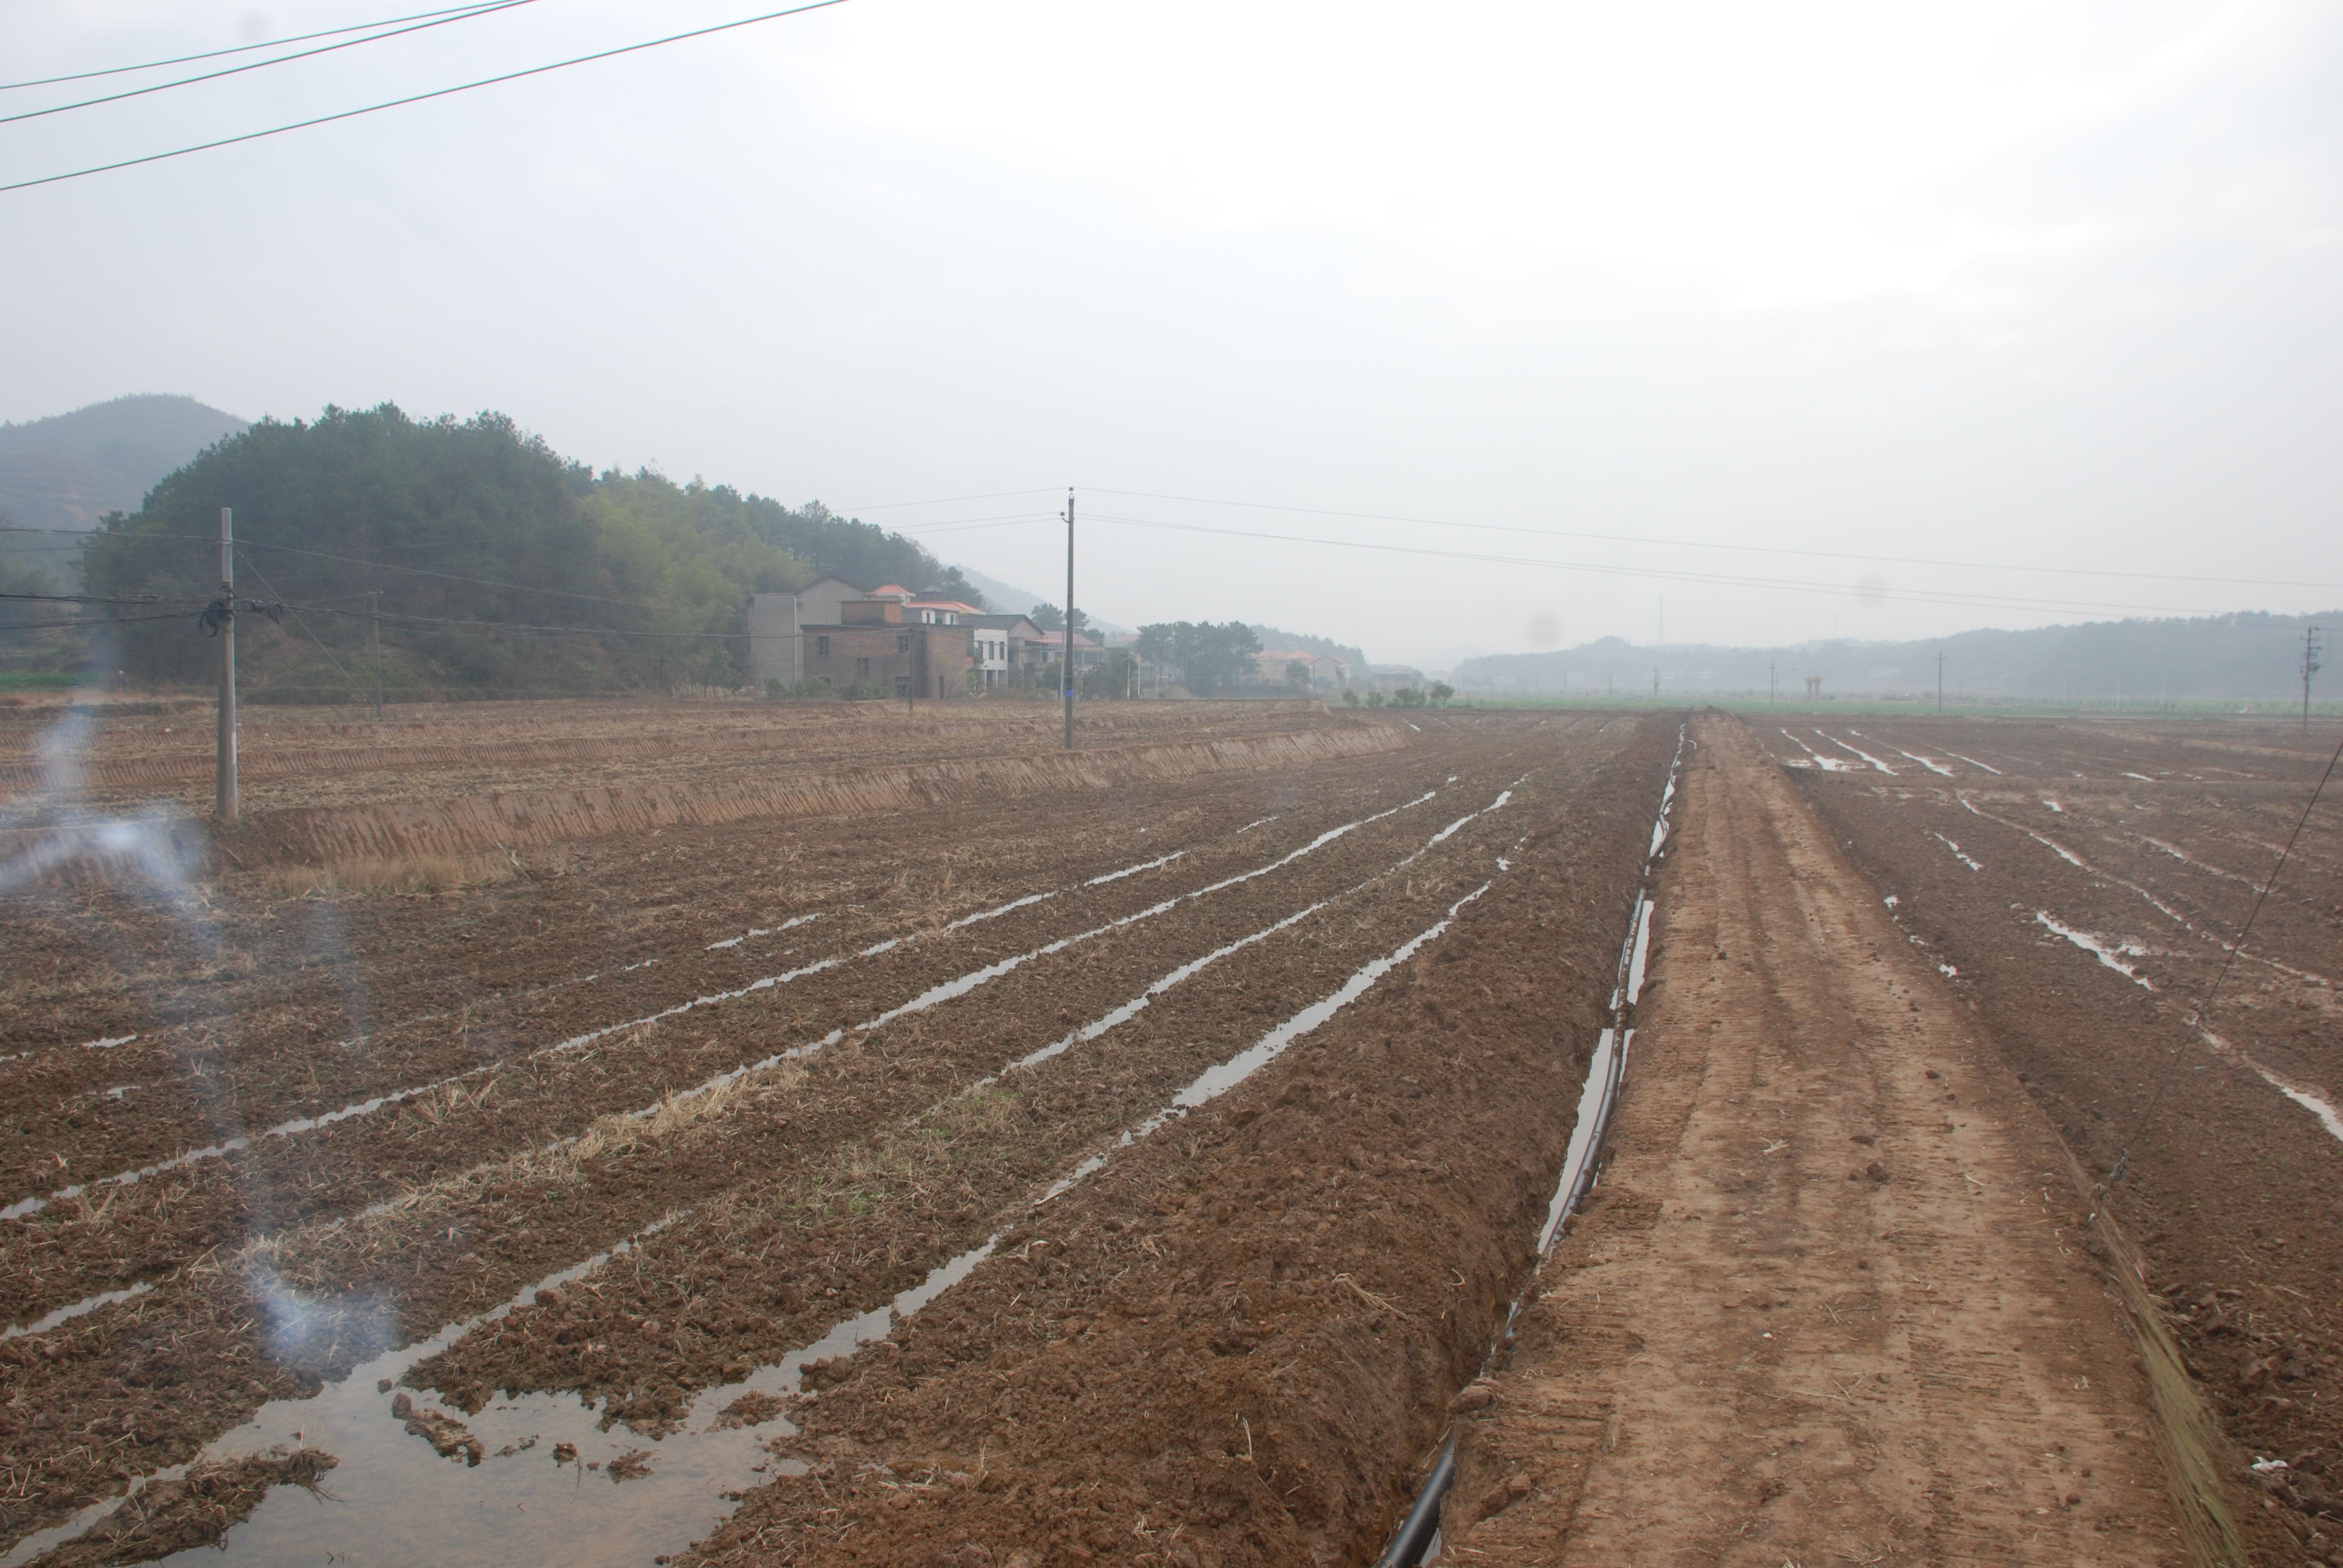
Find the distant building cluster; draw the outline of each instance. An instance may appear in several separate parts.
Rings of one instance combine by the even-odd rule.
[[[757,682],[776,681],[793,687],[819,680],[840,690],[937,700],[953,699],[1001,690],[1055,666],[1066,654],[1065,634],[1042,630],[1026,615],[990,613],[942,595],[916,593],[892,582],[869,589],[832,575],[794,593],[755,594],[748,617],[751,675]],[[1101,665],[1110,650],[1108,643],[1078,631],[1073,634],[1073,665],[1077,673]]]
[[[750,674],[755,682],[818,692],[817,681],[843,693],[940,700],[1054,686],[1069,644],[1065,631],[1044,629],[1025,614],[988,612],[938,590],[915,592],[893,582],[869,588],[830,575],[798,591],[756,594],[748,619]],[[1424,672],[1401,664],[1356,667],[1352,660],[1309,648],[1278,648],[1239,658],[1236,678],[1242,684],[1335,699],[1427,688]],[[1233,672],[1182,669],[1179,653],[1155,638],[1075,631],[1071,639],[1076,678],[1094,690],[1102,674],[1111,695],[1151,695],[1197,676],[1210,689],[1226,689]]]

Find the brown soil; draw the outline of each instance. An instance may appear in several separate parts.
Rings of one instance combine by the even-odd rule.
[[[100,887],[48,890],[40,914],[60,940],[46,969],[65,1010],[107,952],[130,960],[116,996],[182,998],[151,1039],[87,1052],[85,1012],[51,1031],[62,1044],[5,1065],[41,1092],[20,1100],[16,1165],[31,1190],[478,1063],[453,1091],[53,1207],[0,1232],[15,1320],[136,1281],[147,1293],[0,1347],[0,1435],[30,1476],[3,1505],[12,1537],[161,1463],[379,1345],[437,1331],[667,1215],[680,1221],[645,1251],[641,1300],[591,1324],[600,1356],[524,1353],[546,1307],[462,1342],[436,1371],[452,1398],[495,1382],[612,1395],[612,1416],[656,1435],[685,1392],[801,1344],[974,1240],[1057,1170],[1278,1017],[1289,989],[1314,996],[1438,916],[1469,863],[1483,868],[1560,800],[1576,813],[1632,727],[1426,719],[1407,754],[1021,802],[812,824],[689,827],[571,845],[561,873],[434,896],[269,900],[256,879],[205,884],[202,930],[242,957],[192,951],[177,974],[106,926],[119,913],[168,934],[180,917]],[[1437,789],[1439,800],[1348,833],[1286,868],[1021,967],[964,998],[639,1122],[594,1119],[907,1001],[928,987],[1275,859],[1338,826]],[[956,1092],[1191,959],[1332,897],[1336,902],[1168,993],[1125,1030],[972,1098]],[[875,959],[528,1064],[544,1042],[901,934],[920,940]],[[1537,767],[1508,812],[1467,825],[1391,881],[1339,898]],[[299,1338],[270,1337],[255,1295],[289,1286],[311,1301]],[[782,938],[711,952],[706,945],[817,907],[824,920]],[[312,961],[316,911],[331,913],[348,941],[328,973]],[[649,956],[659,961],[618,983],[544,987]],[[1049,900],[952,932],[948,920],[1044,891]],[[1080,883],[1177,849],[1183,859],[1091,889]],[[117,1073],[156,1092],[72,1103]],[[360,1050],[337,1011],[355,993],[368,1003]],[[945,1104],[942,1142],[915,1117]],[[914,1190],[950,1173],[949,1201]]]
[[[2343,975],[2343,800],[2318,806],[2202,1031],[2189,1024],[2331,752],[2279,727],[1962,725],[1860,725],[1866,734],[1943,762],[1954,749],[2006,770],[1998,779],[1953,761],[1954,779],[1926,772],[1879,744],[1866,748],[1902,771],[1793,775],[1894,913],[1913,950],[1958,971],[1952,982],[2099,1183],[2130,1146],[2131,1162],[2103,1201],[2140,1242],[2148,1277],[2206,1397],[2241,1452],[2227,1479],[2249,1491],[2239,1511],[2268,1537],[2256,1548],[2270,1562],[2343,1557],[2343,1504],[2331,1467],[2343,1454],[2343,1312],[2332,1286],[2343,1249],[2343,1146],[2256,1067],[2335,1103],[2343,1089],[2343,1041],[2333,980]],[[2105,942],[2138,979],[2127,978],[2043,924],[2041,914]],[[2283,1477],[2255,1476],[2241,1462],[2260,1455],[2289,1462]],[[1955,859],[1947,838],[1982,869]]]
[[[1414,1459],[1455,1389],[1471,1377],[1526,1267],[1574,1116],[1576,1085],[1597,1028],[1673,727],[1649,723],[1620,756],[1564,780],[1536,801],[1513,866],[1432,946],[1239,1089],[1116,1157],[1103,1171],[1002,1234],[996,1256],[876,1351],[816,1371],[817,1395],[793,1412],[813,1473],[762,1488],[699,1556],[709,1562],[850,1562],[1167,1561],[1179,1563],[1341,1562],[1370,1555],[1405,1503]]]
[[[149,1483],[83,1534],[30,1560],[25,1568],[105,1568],[108,1565],[157,1561],[179,1552],[215,1543],[232,1526],[247,1517],[272,1486],[291,1485],[317,1493],[322,1476],[337,1465],[334,1456],[307,1447],[289,1452],[249,1456],[231,1462],[195,1464],[183,1478]]]
[[[101,884],[42,887],[19,900],[0,1023],[25,1039],[0,1066],[0,1201],[452,1074],[434,1093],[0,1224],[0,1305],[12,1323],[136,1282],[144,1293],[0,1345],[1,1537],[16,1540],[380,1348],[425,1337],[632,1237],[622,1256],[467,1334],[407,1376],[407,1420],[461,1462],[474,1412],[506,1393],[578,1392],[657,1456],[691,1397],[794,1352],[991,1237],[993,1255],[879,1346],[809,1372],[804,1397],[736,1399],[725,1414],[812,1472],[764,1484],[702,1551],[710,1562],[1365,1561],[1382,1544],[1530,1271],[1677,721],[1672,718],[1418,713],[1397,751],[1256,766],[1264,739],[1323,729],[1323,711],[1267,704],[1110,708],[1084,739],[1233,760],[1205,775],[1053,775],[1031,791],[814,819],[684,817],[528,849],[510,875],[423,893],[366,893],[230,868],[167,900]],[[2225,1420],[2296,1463],[2241,1505],[2266,1561],[2321,1553],[2333,1141],[2251,1064],[2324,1093],[2337,1081],[2330,988],[2343,834],[2317,826],[2240,973],[2224,1053],[2192,1043],[2174,1003],[2222,954],[2209,932],[2290,825],[2317,760],[2269,733],[2225,754],[2221,729],[1863,723],[1834,771],[1765,728],[1856,872],[1729,722],[1706,719],[1611,1171],[1542,1282],[1513,1371],[1477,1391],[1451,1532],[1500,1556],[1542,1518],[1590,1533],[1611,1562],[1690,1545],[1787,1553],[2157,1561],[2172,1537],[2141,1390],[2051,1132],[2002,1054],[2093,1164],[2177,1042],[2192,1081],[2114,1197]],[[729,790],[776,769],[1011,762],[1055,745],[1034,710],[657,710],[583,704],[418,717],[404,729],[271,713],[276,809],[371,810],[412,775],[427,791]],[[1186,1082],[1452,914],[1442,935],[1237,1089],[1118,1149]],[[114,797],[193,749],[160,712],[100,726]],[[2036,909],[2134,946],[2148,991],[2038,924]],[[836,966],[558,1051],[549,1045],[830,958]],[[837,1043],[656,1110],[663,1095],[837,1031]],[[1012,1063],[1145,993],[1145,1010],[1028,1068]],[[854,1027],[989,965],[989,980],[872,1030]],[[1384,811],[1274,870],[1182,900]],[[1100,1152],[1105,1167],[1035,1210],[1035,1195]],[[289,1290],[305,1308],[274,1331],[261,1305]]]
[[[1509,1367],[1465,1401],[1457,1482],[1443,1518],[1452,1544],[1473,1562],[1933,1562],[2177,1563],[2190,1560],[2157,1459],[2147,1387],[2088,1255],[2052,1133],[1959,1001],[1899,938],[1880,905],[1737,721],[1705,718],[1659,921],[1658,949],[1601,1185],[1544,1267]]]

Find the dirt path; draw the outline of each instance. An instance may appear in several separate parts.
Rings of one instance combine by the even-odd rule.
[[[1510,1367],[1465,1396],[1459,1478],[1445,1512],[1453,1561],[1560,1563],[2157,1563],[2187,1561],[2150,1430],[2149,1396],[2119,1316],[2078,1246],[2054,1137],[1964,1007],[1906,941],[1785,780],[1735,720],[1711,715],[1698,723],[1684,830],[1660,903],[1659,945],[1602,1184],[1550,1260]]]

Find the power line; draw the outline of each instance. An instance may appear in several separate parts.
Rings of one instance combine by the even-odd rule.
[[[953,504],[983,499],[1008,498],[1021,496],[1055,493],[1054,486],[1021,490],[935,498],[928,500],[889,503],[838,508],[839,515],[865,511],[908,508],[926,506]]]
[[[72,594],[51,594],[19,591],[0,591],[0,600],[35,602],[151,606],[168,603],[204,604],[210,602],[209,597],[178,596],[146,596],[131,597]]]
[[[905,538],[919,538],[932,534],[1048,521],[1062,521],[1061,516],[1056,514],[1020,513],[977,519],[967,519],[924,525],[910,525],[893,530]]]
[[[639,638],[680,640],[735,640],[750,635],[745,630],[735,632],[637,631],[598,627],[567,627],[459,618],[432,617],[381,610],[382,618],[416,624],[452,626],[482,630],[500,630],[528,634]],[[209,606],[214,599],[189,596],[152,596],[138,598],[0,591],[0,601],[115,605],[150,607],[165,604]],[[332,600],[298,602],[279,600],[285,609],[337,616],[346,613]],[[112,618],[97,622],[55,623],[60,625],[113,624],[116,619],[166,619],[204,613],[199,609],[153,617]]]
[[[238,549],[264,549],[345,564],[493,588],[640,609],[692,613],[692,607],[618,598],[501,581],[255,540],[238,540]],[[0,528],[6,533],[80,533],[83,540],[113,542],[181,541],[216,545],[216,541],[202,536],[170,533],[106,533],[11,528]]]
[[[297,608],[292,611],[296,621],[355,690],[363,695],[363,689]],[[246,563],[266,591],[274,596],[282,597],[255,562],[251,562],[247,556]]]
[[[458,13],[311,49],[96,97],[0,117],[0,124],[14,123],[149,95],[318,55],[478,17],[529,4],[536,0],[499,0]]]
[[[0,85],[0,92],[71,82],[162,67],[294,44],[353,32],[362,32],[437,16],[493,8],[503,0],[476,0],[475,4],[358,24],[297,35],[144,63]]]
[[[696,611],[691,606],[626,599],[526,585],[255,540],[238,540],[239,549],[264,549],[345,564],[498,588],[640,609],[689,614]],[[74,535],[85,544],[55,548],[82,548],[89,541],[184,541],[210,545],[216,542],[204,536],[170,533],[111,533],[63,529],[42,529],[0,526],[0,533]],[[969,519],[931,525],[914,530],[897,529],[896,534],[952,531],[963,528],[982,528],[1043,519],[1044,514],[1013,514],[990,518]],[[759,541],[794,555],[786,544]]]
[[[507,631],[529,635],[556,635],[631,638],[674,640],[735,641],[750,636],[745,629],[736,632],[638,631],[593,627],[568,627],[415,615],[380,610],[381,619],[424,625],[444,625],[482,630]],[[336,608],[330,604],[286,602],[286,608],[333,615],[349,613]]]
[[[0,633],[47,629],[89,629],[102,627],[145,622],[197,618],[203,612],[199,610],[184,610],[154,615],[99,618],[96,619],[81,618],[55,621],[12,623],[0,621]]]
[[[1844,596],[1852,591],[1846,585],[1684,571],[1621,567],[1596,563],[1504,556],[1483,553],[1182,524],[1094,513],[1101,520],[1152,528],[1515,566],[1528,566],[1623,577]],[[2025,598],[2014,596],[1957,595],[1925,590],[1882,590],[1875,597],[1896,601],[1995,609],[2047,612],[2118,609],[2177,615],[2201,613],[2177,607]]]
[[[2343,743],[2338,743],[2269,875],[2263,885],[2235,942],[2227,945],[2227,956],[2202,1003],[2192,1011],[2188,1023],[2202,1031],[2204,1024],[2278,879],[2338,763],[2343,763]],[[2102,1185],[2101,1191],[2122,1180],[2137,1141],[2152,1122],[2182,1058],[2177,1046],[2146,1110]]]
[[[1369,513],[1185,496],[1123,491],[1091,486],[1096,493],[1254,510],[1463,528],[1594,541],[1783,555],[1896,565],[1908,565],[1984,570],[2262,587],[2343,588],[2343,583],[2288,579],[2255,579],[2126,570],[2119,568],[2079,568],[1871,555],[1859,553],[1680,539],[1461,521],[1457,519]]]
[[[0,192],[14,191],[157,162],[345,120],[589,63],[845,4],[848,0],[809,0],[806,4],[631,45],[620,46],[293,123],[55,175],[0,185]]]

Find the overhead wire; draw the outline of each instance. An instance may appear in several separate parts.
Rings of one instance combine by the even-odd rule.
[[[2120,568],[2069,568],[2043,565],[1964,561],[1775,546],[1726,543],[1466,521],[1453,518],[1372,513],[1087,487],[1093,493],[1244,509],[1491,531],[1637,545],[1783,555],[1865,562],[1995,571],[2127,578],[2259,587],[2343,588],[2343,582],[2245,578],[2130,570]]]
[[[534,635],[557,635],[651,638],[683,641],[733,641],[751,635],[745,630],[734,632],[643,631],[596,627],[567,627],[459,618],[433,617],[386,610],[377,612],[383,620],[422,625],[438,625]],[[329,603],[286,601],[287,611],[307,609],[315,612],[337,615],[349,612],[338,609]]]
[[[317,646],[353,689],[364,695],[365,689],[318,636],[300,611],[288,606],[296,621]],[[283,597],[254,561],[244,556],[240,548],[236,552],[268,594],[281,601]]]
[[[88,629],[105,626],[180,619],[195,619],[202,614],[202,610],[182,610],[152,615],[113,617],[44,622],[0,623],[0,632],[58,629]]]
[[[1059,487],[1043,487],[1033,488],[911,501],[893,502],[839,508],[840,515],[855,512],[908,508],[925,506],[955,504],[977,500],[1004,498],[1037,494],[1055,494]]]
[[[477,0],[472,4],[332,28],[281,38],[131,65],[9,83],[0,83],[0,91],[9,91],[137,72],[286,45],[352,32],[369,31],[422,19],[492,8],[505,0]]]
[[[259,130],[57,174],[0,185],[0,193],[25,189],[158,162],[306,129],[661,46],[846,4],[849,0],[810,0],[794,6],[546,64]]]
[[[459,13],[260,61],[250,62],[168,82],[158,83],[75,102],[0,116],[0,125],[37,118],[146,95],[289,63],[498,13],[532,4],[537,0],[497,0],[492,4],[468,9]]]
[[[1845,585],[1573,561],[1233,528],[1127,517],[1091,511],[1085,519],[1143,528],[1385,553],[1585,572],[1594,574],[1844,597],[1857,590]],[[2122,604],[1885,588],[1862,592],[1883,600],[1998,609],[2044,612],[2122,609],[2182,615],[2199,613],[2181,607]]]
[[[346,564],[515,591],[647,610],[693,614],[695,607],[587,594],[494,579],[251,539],[237,539],[236,548],[264,549]],[[0,525],[0,533],[72,534],[85,540],[113,542],[181,541],[210,546],[217,543],[215,536],[170,533],[97,533],[80,530],[32,528]],[[1042,514],[1019,515],[1001,518],[971,520],[967,526],[999,526],[1004,522],[1039,519]],[[927,531],[946,531],[959,524],[945,524]]]
[[[2225,960],[2203,1001],[2190,1012],[2189,1025],[2204,1032],[2204,1024],[2280,874],[2290,857],[2312,813],[2338,764],[2343,762],[2343,741],[2339,744],[2321,775],[2301,815],[2260,890],[2234,943],[2229,943]],[[2101,1186],[2101,1192],[2120,1181],[2127,1170],[2135,1146],[2152,1123],[2181,1061],[2181,1048],[2176,1046],[2147,1106]]]

